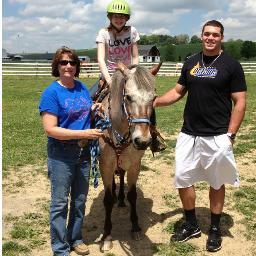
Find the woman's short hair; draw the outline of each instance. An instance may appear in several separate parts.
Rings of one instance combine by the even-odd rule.
[[[57,50],[53,58],[52,65],[52,76],[57,77],[59,77],[60,76],[59,72],[59,68],[58,66],[61,59],[62,61],[62,55],[64,54],[68,54],[68,55],[72,60],[76,62],[76,70],[75,77],[79,77],[80,69],[80,61],[77,55],[74,50],[71,49],[67,47],[64,46],[58,49]]]

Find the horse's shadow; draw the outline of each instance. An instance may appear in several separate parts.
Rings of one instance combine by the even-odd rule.
[[[115,203],[112,214],[112,222],[113,226],[112,233],[113,240],[118,242],[123,251],[121,255],[138,256],[152,256],[155,252],[155,245],[146,234],[147,230],[158,223],[162,223],[167,219],[178,214],[182,213],[182,209],[175,209],[174,211],[170,211],[166,213],[159,214],[152,211],[153,201],[151,198],[145,198],[141,189],[137,187],[137,210],[140,226],[144,235],[143,239],[138,241],[133,240],[131,236],[130,208],[129,203],[125,199],[126,207],[120,208]],[[104,191],[102,191],[97,198],[94,199],[90,209],[87,209],[88,214],[85,219],[83,232],[86,243],[91,244],[100,244],[100,239],[103,232],[105,213],[104,204],[103,206]]]

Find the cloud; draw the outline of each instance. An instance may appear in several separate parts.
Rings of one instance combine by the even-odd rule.
[[[230,1],[229,12],[233,14],[233,16],[242,17],[253,17],[255,20],[256,12],[256,1],[254,0],[242,0],[244,1],[238,0],[232,0],[234,1]]]
[[[8,10],[11,15],[7,15],[3,12],[3,48],[5,48],[10,52],[38,52],[55,51],[58,46],[66,45],[76,49],[96,47],[95,38],[98,31],[101,27],[107,26],[108,22],[106,15],[106,7],[110,0],[87,0],[83,1],[79,0],[6,0]],[[135,0],[128,0],[131,7],[132,16],[129,23],[135,26],[140,33],[145,34],[169,34],[173,36],[180,34],[198,35],[204,22],[210,19],[217,19],[224,23],[225,29],[225,39],[230,38],[248,40],[255,40],[256,29],[254,25],[256,13],[256,0],[217,0],[209,1],[201,0],[197,1],[185,0],[161,0],[157,1],[153,0],[139,1]],[[18,34],[23,36],[17,37]]]
[[[168,29],[164,28],[159,28],[154,30],[150,33],[152,34],[161,35],[166,35],[170,34],[170,31]]]
[[[145,1],[138,1],[132,0],[134,1],[130,1],[132,6],[134,10],[145,11],[154,11],[154,12],[159,14],[168,12],[171,13],[177,9],[188,9],[192,10],[196,9],[207,10],[214,8],[218,8],[219,4],[223,3],[224,2],[219,0],[211,1],[199,0],[195,1],[187,0],[174,1],[166,0],[157,1],[153,0],[147,0],[145,5]]]

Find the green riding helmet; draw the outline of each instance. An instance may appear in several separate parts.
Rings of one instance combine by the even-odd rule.
[[[116,13],[117,14],[123,14],[129,16],[130,16],[131,12],[130,13],[130,8],[127,2],[123,0],[112,0],[114,1],[110,2],[107,8],[107,13],[110,14]]]

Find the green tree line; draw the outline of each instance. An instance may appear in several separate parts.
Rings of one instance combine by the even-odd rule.
[[[197,35],[193,35],[190,39],[187,34],[181,34],[176,36],[164,35],[140,35],[139,45],[156,45],[160,52],[162,62],[163,61],[167,61],[182,62],[189,56],[200,51],[201,51],[201,39]],[[225,51],[236,59],[242,61],[247,60],[252,61],[256,61],[256,42],[248,41],[244,41],[240,39],[236,40],[231,39],[226,42],[224,42],[222,47]],[[86,55],[89,57],[91,62],[97,62],[97,48],[91,49],[80,49],[76,50],[78,55]],[[29,54],[22,54],[25,58],[34,60],[43,59],[51,59],[54,53],[48,54],[50,53],[40,54],[33,53]]]
[[[197,35],[193,35],[190,39],[187,34],[181,34],[176,36],[164,35],[142,35],[138,45],[156,45],[160,51],[162,61],[183,61],[189,56],[201,50],[201,39]],[[256,42],[248,41],[244,41],[240,39],[236,40],[231,39],[223,43],[222,48],[229,54],[238,60],[256,60]]]

